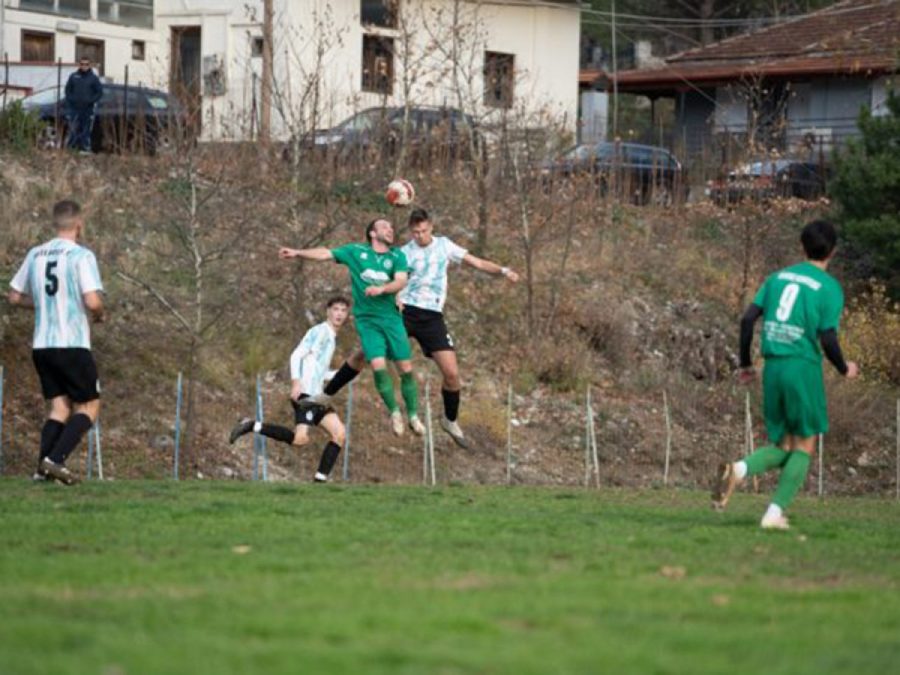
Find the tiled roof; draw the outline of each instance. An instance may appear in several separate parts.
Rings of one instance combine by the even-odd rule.
[[[651,70],[631,70],[618,73],[619,87],[647,88],[676,85],[680,81],[686,83],[740,78],[753,75],[867,74],[896,71],[900,57],[900,0],[845,0],[820,11],[669,57],[663,67]]]

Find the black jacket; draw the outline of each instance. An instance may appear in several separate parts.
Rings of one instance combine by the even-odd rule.
[[[80,109],[93,107],[101,98],[103,90],[99,77],[91,70],[83,73],[80,69],[70,74],[65,87],[65,99],[66,105],[72,108]]]

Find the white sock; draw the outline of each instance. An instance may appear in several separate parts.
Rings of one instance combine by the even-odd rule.
[[[746,477],[748,469],[746,462],[742,461],[739,461],[735,463],[734,462],[733,467],[735,476],[740,480],[742,480]]]
[[[780,518],[783,514],[781,507],[771,502],[763,518],[766,519],[776,519]]]
[[[253,431],[258,433],[261,431],[262,427],[262,422],[258,421],[256,421],[253,426]]]

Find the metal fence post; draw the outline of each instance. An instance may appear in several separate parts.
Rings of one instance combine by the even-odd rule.
[[[99,414],[94,426],[94,437],[98,474],[98,479],[102,481],[104,479],[102,455],[101,436],[101,422]]]
[[[257,480],[259,476],[259,460],[261,454],[262,456],[262,480],[267,482],[267,449],[265,437],[255,431],[254,436],[254,452],[253,479]],[[261,389],[261,377],[257,373],[256,384],[256,411],[255,418],[257,422],[263,423],[263,405]]]
[[[94,445],[94,438],[95,430],[93,426],[88,432],[87,439],[88,448],[87,459],[86,477],[89,481],[92,477],[93,473]]]
[[[4,379],[4,367],[0,364],[0,475],[2,475],[3,469],[3,401]]]
[[[344,451],[342,471],[342,481],[349,481],[349,467],[351,440],[353,403],[354,384],[351,380],[349,385],[346,418],[346,429],[344,445]]]
[[[182,373],[179,371],[177,378],[176,410],[175,429],[175,437],[173,463],[173,479],[178,481],[179,477],[180,442],[181,438],[181,410],[183,399],[182,390],[183,392],[183,384]]]
[[[513,392],[512,383],[510,382],[508,386],[507,419],[507,442],[506,465],[506,480],[507,484],[511,484],[512,474],[512,469],[511,465],[512,459],[512,414]]]

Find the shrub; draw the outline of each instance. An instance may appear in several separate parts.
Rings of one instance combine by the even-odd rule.
[[[869,293],[851,300],[848,306],[842,329],[847,348],[847,358],[858,361],[865,374],[900,385],[900,303],[892,302],[888,296],[884,285],[875,283]]]
[[[0,112],[0,147],[17,152],[27,152],[35,147],[42,128],[42,124],[37,115],[24,109],[20,101],[14,101]]]

